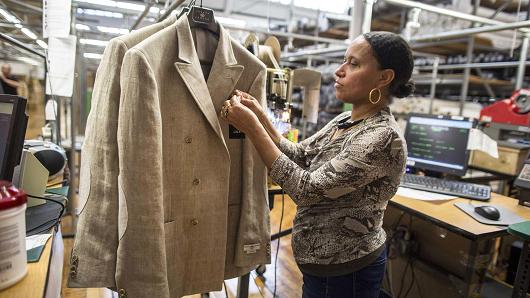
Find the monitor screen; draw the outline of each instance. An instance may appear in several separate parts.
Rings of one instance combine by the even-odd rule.
[[[0,169],[3,169],[5,161],[4,160],[7,154],[8,144],[8,139],[10,130],[14,104],[6,102],[0,102]]]
[[[0,180],[11,180],[15,166],[19,164],[21,152],[23,147],[24,137],[27,125],[27,118],[25,111],[27,101],[25,98],[12,95],[0,94]]]
[[[467,147],[470,129],[473,127],[473,121],[467,118],[461,117],[440,116],[432,115],[411,115],[408,121],[405,136],[408,152],[407,165],[412,167],[430,170],[438,172],[462,176],[466,173],[469,154]]]

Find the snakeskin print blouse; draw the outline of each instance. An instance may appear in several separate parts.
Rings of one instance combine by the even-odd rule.
[[[387,203],[396,192],[405,169],[406,155],[406,144],[389,109],[385,108],[377,114],[366,119],[333,140],[332,137],[337,130],[337,123],[351,116],[350,111],[339,115],[313,136],[297,144],[284,139],[280,142],[279,147],[282,153],[273,163],[269,174],[275,182],[279,184],[298,206],[293,226],[292,244],[295,260],[300,264],[339,264],[349,262],[365,256],[379,248],[386,241],[386,234],[382,227],[383,218]]]

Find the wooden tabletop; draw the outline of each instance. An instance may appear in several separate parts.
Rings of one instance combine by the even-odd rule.
[[[22,280],[8,288],[0,291],[0,298],[13,298],[11,297],[23,298],[44,297],[44,295],[51,256],[51,249],[53,241],[53,237],[55,237],[55,233],[52,233],[52,235],[48,240],[42,253],[38,263],[27,263],[28,269],[27,275]]]
[[[460,198],[451,200],[437,201],[426,201],[418,200],[396,195],[389,203],[390,205],[413,214],[414,215],[443,227],[451,231],[458,233],[469,239],[475,239],[487,237],[495,237],[507,234],[507,226],[498,226],[488,225],[480,223],[456,207],[453,203],[460,202],[464,202],[468,203],[470,199],[464,199]],[[530,220],[530,208],[518,205],[518,200],[497,194],[492,193],[490,202],[486,203],[503,207],[512,211],[523,218]],[[481,205],[481,201],[472,201],[472,205]]]

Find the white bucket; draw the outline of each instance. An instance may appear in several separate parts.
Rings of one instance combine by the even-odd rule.
[[[27,257],[25,241],[26,229],[25,219],[26,201],[26,194],[17,190],[11,185],[4,184],[0,180],[0,290],[4,289],[18,282],[27,274]]]

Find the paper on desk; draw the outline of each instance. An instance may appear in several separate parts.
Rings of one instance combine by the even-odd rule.
[[[412,199],[428,201],[447,200],[455,199],[458,197],[453,196],[436,193],[425,191],[408,188],[403,187],[399,187],[397,193],[395,194]]]
[[[477,150],[482,151],[486,153],[495,158],[499,157],[498,153],[497,142],[490,138],[490,137],[480,130],[472,128],[470,131],[467,147],[468,150]]]
[[[71,97],[73,92],[74,72],[75,66],[76,44],[76,36],[71,34],[68,38],[62,38],[50,37],[48,41],[48,58],[50,63],[48,65],[48,73],[46,85],[46,94],[50,95],[54,95],[67,97]]]
[[[45,245],[47,241],[50,237],[53,234],[36,234],[38,235],[34,235],[27,237],[26,238],[26,250],[29,250],[34,248],[37,247]]]

